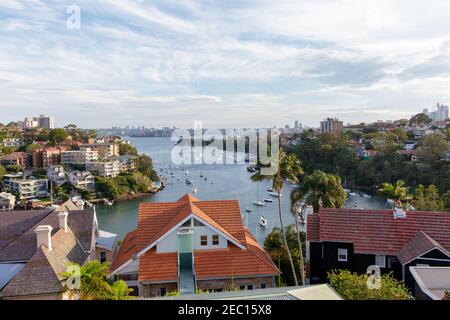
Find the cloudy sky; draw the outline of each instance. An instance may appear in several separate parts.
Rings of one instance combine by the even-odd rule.
[[[345,123],[407,117],[439,102],[450,102],[450,0],[379,0],[375,1],[295,0],[198,1],[184,0],[82,0],[76,1],[0,0],[0,123],[42,113],[54,115],[58,126],[73,122],[81,127],[102,127],[131,125],[192,127],[195,120],[202,120],[205,127],[242,127],[292,124],[297,119],[308,126],[318,126],[319,121],[326,116],[339,116]],[[69,29],[66,22],[72,15],[66,10],[75,4],[81,10],[81,29]]]

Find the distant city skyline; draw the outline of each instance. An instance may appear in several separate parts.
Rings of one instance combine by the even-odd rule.
[[[18,121],[33,115],[46,114],[54,116],[56,128],[71,123],[83,128],[106,128],[130,125],[152,127],[174,126],[188,128],[200,119],[208,128],[292,126],[294,118],[306,126],[318,127],[325,117],[338,117],[344,124],[406,118],[427,108],[432,109],[438,101],[447,105],[450,100],[450,21],[447,16],[450,6],[449,1],[439,0],[426,3],[422,1],[324,1],[288,0],[275,3],[269,0],[251,1],[139,1],[133,0],[47,1],[3,0],[0,5],[0,122]],[[67,21],[73,14],[72,5],[78,5],[80,10],[80,29],[67,27]]]

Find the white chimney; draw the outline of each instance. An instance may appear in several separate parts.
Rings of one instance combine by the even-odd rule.
[[[52,250],[51,235],[52,230],[52,226],[48,225],[42,225],[40,226],[39,226],[34,230],[37,236],[37,246],[38,248],[42,246],[42,245],[46,245],[49,250]]]
[[[394,209],[394,219],[403,219],[407,218],[406,212],[404,211],[403,207],[399,206],[395,206]]]
[[[69,213],[65,211],[57,214],[59,221],[59,228],[64,230],[65,231],[69,230],[68,229],[67,220],[68,214]]]

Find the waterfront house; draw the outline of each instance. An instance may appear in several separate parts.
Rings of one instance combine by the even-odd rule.
[[[197,289],[213,292],[222,291],[228,288],[237,288],[242,290],[275,287],[275,278],[280,272],[266,253],[247,229],[243,226],[240,207],[237,200],[202,201],[188,194],[175,202],[157,203],[142,203],[139,208],[137,228],[126,235],[111,268],[113,275],[124,280],[142,297],[163,296],[172,291],[178,291],[182,294],[195,293]]]
[[[19,200],[29,200],[39,198],[43,198],[48,196],[48,179],[34,179],[16,178],[15,175],[5,175],[3,182],[5,186],[9,192],[18,196]]]
[[[404,211],[403,209],[383,210],[328,209],[322,208],[319,214],[309,214],[307,220],[307,259],[309,266],[309,272],[308,276],[310,283],[314,284],[327,282],[327,272],[337,269],[347,269],[354,272],[366,273],[368,267],[374,265],[378,266],[382,273],[392,272],[397,279],[404,280],[406,285],[413,290],[414,285],[409,266],[427,265],[432,266],[450,266],[450,214],[445,212]]]
[[[95,185],[95,177],[88,171],[73,171],[68,174],[68,179],[70,183],[70,184],[77,188],[82,189],[93,189]]]
[[[95,246],[101,235],[98,226],[95,209],[61,211],[61,208],[70,208],[77,209],[77,205],[73,203],[69,205],[64,204],[58,209],[26,211],[10,211],[1,214],[0,231],[0,299],[68,299],[69,297],[64,291],[64,283],[62,275],[71,261],[81,265],[87,261],[96,259],[98,252],[105,249]]]
[[[113,178],[118,176],[122,171],[122,167],[119,161],[115,160],[113,161],[95,162],[91,162],[86,164],[86,170],[90,171],[94,171],[98,173],[98,175],[103,176],[101,177]]]
[[[66,173],[64,168],[65,167],[57,165],[59,166],[51,166],[47,171],[47,175],[48,179],[58,186],[63,184],[68,181],[67,180]]]

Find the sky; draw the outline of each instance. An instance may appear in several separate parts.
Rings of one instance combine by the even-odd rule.
[[[84,128],[102,128],[127,125],[152,127],[173,126],[189,128],[197,121],[203,121],[203,127],[266,127],[292,125],[295,119],[308,126],[317,127],[323,118],[333,116],[349,123],[406,118],[427,108],[434,108],[437,102],[450,103],[450,1],[444,0],[366,0],[276,0],[217,1],[169,0],[161,1],[139,0],[47,0],[0,0],[0,122],[6,123],[41,114],[53,114],[59,127],[72,123]],[[80,27],[76,27],[78,7]]]

